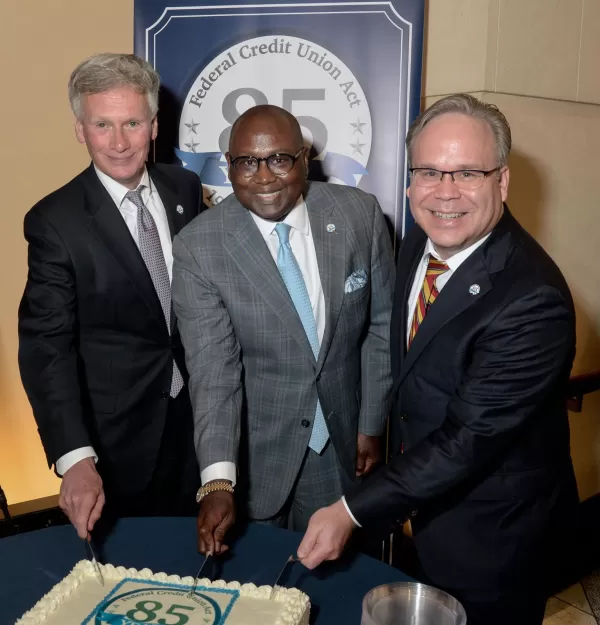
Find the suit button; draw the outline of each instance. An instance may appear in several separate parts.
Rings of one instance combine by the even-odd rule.
[[[310,421],[306,419],[304,419],[301,421],[301,425],[305,428],[308,428],[310,425]]]
[[[316,381],[319,382],[321,378],[321,374],[318,374],[316,378]]]
[[[169,398],[169,392],[165,391],[161,391],[160,396],[160,398],[164,400]]]
[[[402,421],[406,421],[407,419],[406,413],[405,415],[404,413],[400,415],[400,420]]]

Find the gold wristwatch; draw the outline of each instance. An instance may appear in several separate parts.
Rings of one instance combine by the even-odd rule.
[[[209,482],[203,486],[197,491],[196,498],[197,503],[199,503],[209,494],[213,492],[222,491],[234,493],[234,488],[232,484],[229,480],[214,480]]]

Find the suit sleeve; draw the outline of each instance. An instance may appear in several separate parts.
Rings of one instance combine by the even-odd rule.
[[[187,244],[194,234],[194,230],[187,229],[185,240],[181,235],[175,237],[173,249],[174,262],[172,292],[173,302],[186,355],[190,392],[194,416],[194,442],[201,472],[216,462],[236,462],[239,445],[242,396],[240,348],[228,313],[218,290],[204,273]]]
[[[68,250],[56,229],[42,213],[34,210],[25,217],[25,237],[28,242],[28,278],[19,309],[19,363],[22,381],[33,410],[49,465],[54,464],[58,458],[75,449],[92,445],[83,420],[78,377],[76,342],[77,313],[74,272]]]
[[[390,326],[395,269],[390,235],[380,206],[376,200],[373,215],[373,241],[371,249],[371,293],[369,326],[361,350],[361,407],[359,421],[359,433],[377,437],[383,433],[388,407],[388,396],[392,385],[390,357]]]
[[[448,405],[444,424],[405,454],[398,456],[358,487],[347,499],[350,509],[362,526],[383,519],[405,519],[413,509],[418,509],[476,474],[478,470],[501,455],[519,435],[522,429],[546,399],[564,370],[573,349],[573,324],[570,310],[558,291],[544,286],[506,305],[473,346],[473,354],[460,386]]]

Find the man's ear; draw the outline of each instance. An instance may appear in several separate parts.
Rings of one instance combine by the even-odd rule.
[[[232,167],[230,153],[226,151],[225,156],[228,167],[228,177],[231,182],[232,174]]]
[[[310,158],[309,150],[307,147],[303,147],[303,151],[301,156],[305,171],[305,179],[307,179],[309,174],[309,162]]]
[[[499,182],[501,193],[502,201],[505,202],[507,198],[508,192],[509,183],[510,175],[509,166],[504,166],[500,171],[500,178]]]
[[[75,118],[75,131],[76,137],[79,143],[83,144],[86,142],[85,137],[83,126],[83,122],[78,118]]]

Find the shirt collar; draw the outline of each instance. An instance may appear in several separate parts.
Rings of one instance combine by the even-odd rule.
[[[121,208],[126,195],[131,190],[126,187],[103,172],[101,171],[94,164],[94,168],[99,179],[115,203],[118,208]],[[146,167],[144,171],[138,187],[143,185],[142,194],[142,199],[146,204],[154,189]]]
[[[449,258],[444,261],[448,266],[451,272],[456,271],[461,264],[479,247],[487,240],[491,233],[491,232],[467,248]],[[424,252],[424,257],[430,255],[439,260],[443,260],[437,251],[432,241],[428,237]]]
[[[293,228],[299,231],[307,237],[310,233],[310,223],[307,208],[302,195],[298,199],[295,206],[285,218],[282,222],[289,225]],[[264,238],[268,237],[273,233],[277,223],[272,221],[266,220],[260,217],[251,211],[250,213]]]

